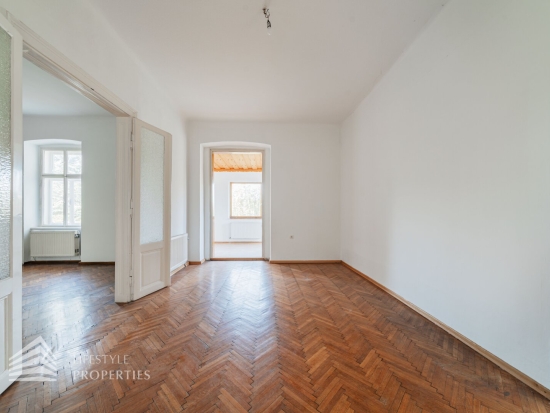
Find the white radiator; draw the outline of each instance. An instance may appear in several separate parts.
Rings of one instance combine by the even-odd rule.
[[[171,243],[170,266],[170,272],[180,267],[186,263],[188,259],[188,234],[182,234],[171,238]]]
[[[262,220],[256,221],[232,221],[230,225],[230,236],[231,240],[261,240],[262,236]]]
[[[32,258],[41,257],[70,257],[80,255],[80,231],[76,230],[59,230],[31,229],[30,234],[30,254]]]

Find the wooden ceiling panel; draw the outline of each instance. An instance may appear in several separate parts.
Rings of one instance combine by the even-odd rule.
[[[214,172],[262,172],[262,153],[244,152],[213,152],[213,168]]]

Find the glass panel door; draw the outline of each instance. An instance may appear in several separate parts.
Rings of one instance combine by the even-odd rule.
[[[135,119],[134,126],[134,176],[133,197],[134,201],[133,222],[133,248],[134,252],[132,274],[132,296],[134,300],[170,285],[170,211],[171,177],[171,135],[166,132]]]
[[[10,266],[11,226],[12,222],[11,215],[12,176],[11,115],[11,36],[4,30],[0,29],[0,279],[4,279],[10,277]]]
[[[164,237],[163,231],[164,227],[164,155],[165,149],[164,140],[164,136],[148,129],[142,127],[141,140],[140,206],[141,207],[140,222],[140,243],[144,245],[149,243],[162,241]]]
[[[22,181],[22,124],[21,101],[22,51],[21,37],[2,14],[0,14],[0,394],[21,374],[21,366],[13,366],[10,362],[22,348]]]

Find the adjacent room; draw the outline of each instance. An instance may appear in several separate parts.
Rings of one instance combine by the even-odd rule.
[[[90,312],[97,310],[112,300],[112,287],[114,279],[115,244],[115,142],[116,130],[115,117],[71,88],[64,82],[25,59],[23,63],[23,258],[24,266],[23,275],[24,319],[30,323],[24,330],[24,346],[39,337],[49,342],[64,343],[72,340],[81,328],[89,322]]]
[[[24,262],[49,261],[66,261],[115,263],[115,235],[114,228],[115,198],[116,126],[115,117],[96,104],[72,89],[65,83],[25,59],[23,63],[23,106],[24,172],[23,176],[24,198]]]
[[[211,257],[215,259],[262,259],[262,156],[261,152],[213,152],[212,157],[212,225],[212,252]]]
[[[550,413],[550,162],[550,2],[546,0],[280,0],[276,1],[0,0],[0,412],[99,412],[148,413],[180,412],[321,413]]]

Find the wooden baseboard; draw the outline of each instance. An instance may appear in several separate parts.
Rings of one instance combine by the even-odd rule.
[[[79,264],[80,265],[115,265],[115,262],[84,262],[80,261]]]
[[[535,391],[547,398],[550,398],[550,390],[527,375],[506,362],[452,328],[425,311],[415,305],[373,279],[346,263],[342,261],[341,264],[350,270],[373,284],[382,290],[395,298],[413,310],[445,331],[504,370],[516,378]]]
[[[270,260],[269,263],[272,264],[340,264],[343,262],[340,260]]]
[[[264,261],[264,258],[211,258],[208,260],[213,261]]]
[[[260,244],[263,242],[259,241],[217,241],[212,244]]]
[[[170,272],[170,276],[172,276],[189,265],[189,261],[186,262],[172,271]]]
[[[200,261],[188,261],[189,265],[202,265],[205,261],[205,259],[204,259]]]

